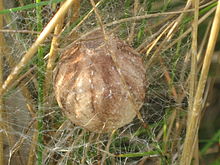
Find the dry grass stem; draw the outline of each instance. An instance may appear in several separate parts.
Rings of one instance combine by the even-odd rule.
[[[64,146],[66,142],[70,139],[72,139],[72,136],[74,132],[74,130],[71,130],[67,135],[63,135],[63,134],[62,132],[60,138],[59,136],[60,140],[56,143],[56,147],[53,149],[51,151],[49,147],[46,151],[45,149],[44,155],[44,159],[45,158],[43,162],[43,164],[47,164],[45,163],[52,158],[53,158],[54,154],[60,150],[61,147],[62,149],[63,144]],[[69,152],[69,149],[65,149],[65,152]],[[61,157],[63,158],[62,160],[65,158]],[[68,124],[67,122],[66,124]]]
[[[68,160],[69,157],[71,152],[73,152],[75,145],[81,141],[83,137],[86,132],[87,131],[83,130],[74,141],[73,141],[71,146],[68,150],[62,157],[58,163],[59,164],[67,164]]]
[[[162,52],[161,53],[167,50],[177,43],[178,41],[186,37],[192,30],[192,28],[190,28],[183,33],[183,34],[173,41],[168,45],[167,44],[166,48],[162,49]],[[213,14],[213,13],[216,9],[216,7],[213,8],[209,11],[203,16],[199,19],[199,24],[200,24],[205,20],[212,14]]]
[[[107,151],[103,153],[102,156],[101,164],[104,164],[106,160],[107,154],[106,153],[109,153],[109,149],[112,141],[113,136],[116,130],[112,131],[112,132],[109,136],[108,142],[105,148],[105,151]]]
[[[8,161],[8,165],[12,164],[11,163],[12,158],[14,157],[17,152],[19,152],[20,147],[21,147],[25,140],[25,136],[21,136],[17,141],[12,147],[10,150],[10,152]],[[28,134],[29,130],[30,131],[33,124],[33,122],[34,124],[36,120],[34,118],[30,123],[29,121],[29,126],[28,124],[27,128],[24,129],[22,133],[24,135]],[[20,155],[19,158],[22,158]]]
[[[188,117],[187,117],[188,119],[191,114],[193,105],[193,99],[194,99],[197,82],[197,62],[198,48],[197,44],[198,45],[197,41],[198,39],[198,28],[199,10],[199,0],[193,0],[192,3],[194,7],[195,11],[194,12],[194,19],[192,23],[192,38],[191,55],[191,69],[190,76],[189,93],[189,106]],[[198,158],[198,136],[197,134],[195,144],[197,147],[195,147],[194,154],[194,164],[197,165]]]
[[[169,37],[167,34],[166,37],[164,39],[157,48],[154,52],[150,59],[149,60],[146,65],[146,70],[150,67],[157,58],[160,53],[158,52],[161,52],[162,48],[166,45],[167,41],[167,37],[168,39]],[[173,26],[173,21],[171,24],[170,22],[170,26],[169,24],[166,29],[161,33],[162,34],[158,36],[156,40],[155,40],[153,45],[149,49],[147,53],[149,52],[150,54],[149,50],[151,50],[159,40],[162,36],[164,34],[168,31],[166,30],[169,30],[170,27]]]
[[[57,51],[59,44],[59,34],[61,33],[63,25],[64,19],[65,18],[60,18],[60,20],[57,24],[54,31],[54,35],[55,35],[52,40],[49,54],[48,59],[48,60],[45,73],[45,80],[44,95],[49,94],[50,92],[51,83],[52,77],[52,72],[54,68],[55,64],[55,61],[57,57]]]
[[[52,19],[48,24],[43,30],[42,32],[34,43],[29,49],[26,53],[21,60],[12,71],[5,81],[1,89],[0,90],[1,93],[4,93],[7,89],[12,83],[16,78],[17,76],[24,67],[27,64],[37,51],[39,46],[43,43],[46,38],[52,31],[60,20],[67,12],[69,8],[74,2],[76,0],[67,0],[63,5],[58,11]]]
[[[164,24],[157,32],[153,34],[148,38],[145,39],[135,50],[138,52],[142,53],[146,52],[151,44],[149,44],[154,42],[152,41],[156,39],[155,38],[159,37],[161,34],[161,33],[165,32],[164,31],[166,27],[167,29],[168,23],[164,23]]]
[[[179,17],[177,18],[174,24],[170,30],[168,34],[169,38],[167,39],[170,40],[172,36],[173,35],[175,30],[181,22],[184,17],[186,13],[183,11],[186,11],[191,5],[191,0],[188,0],[186,5]]]
[[[201,74],[199,80],[198,85],[195,96],[193,106],[193,108],[190,116],[189,116],[187,129],[186,136],[184,143],[183,153],[182,154],[180,162],[181,165],[189,165],[191,162],[192,157],[195,145],[196,138],[198,133],[199,123],[201,112],[202,100],[205,87],[210,66],[216,42],[219,33],[220,23],[220,0],[219,0],[217,6],[215,16],[213,22],[207,47],[205,55],[204,63],[203,64]]]
[[[7,33],[21,33],[34,34],[40,34],[40,32],[27,30],[19,30],[5,29],[0,29],[0,32]]]
[[[90,146],[93,142],[93,141],[95,134],[96,133],[90,133],[89,137],[88,142],[89,143],[85,144],[85,149],[83,153],[83,156],[80,162],[81,162],[82,165],[84,165],[86,160],[87,154],[90,148]]]
[[[3,129],[4,131],[3,123],[4,119],[3,118],[4,109],[3,96],[1,92],[0,95],[0,165],[4,165],[4,143],[3,139],[4,137],[4,133]],[[0,33],[0,87],[2,87],[3,83],[3,57],[5,46],[5,39],[3,33]],[[4,28],[3,27],[3,15],[0,15],[0,29]],[[0,0],[0,10],[3,10],[4,8],[3,4],[3,0]]]
[[[39,132],[35,131],[34,132],[32,136],[31,146],[30,146],[28,158],[27,165],[34,165],[35,159],[35,154],[37,153],[35,153],[37,145],[37,141],[38,133]],[[35,111],[32,105],[28,104],[27,103],[28,109],[31,113],[32,114],[32,118],[35,119],[36,117]],[[36,120],[33,124],[33,126],[34,130],[37,130],[37,124]]]
[[[199,0],[194,0],[193,3],[194,9],[195,7],[194,16],[194,21],[192,23],[192,39],[191,56],[191,68],[190,79],[189,96],[189,105],[190,111],[192,108],[194,95],[195,93],[195,89],[197,78],[196,74],[197,58],[197,47],[198,31],[198,27],[199,9]]]
[[[135,33],[134,35],[136,23],[136,21],[133,21],[133,22],[130,29],[129,34],[127,38],[127,42],[130,44],[131,44],[134,38]],[[138,14],[138,10],[140,7],[139,8],[140,3],[139,5],[139,0],[135,0],[134,3],[133,16],[136,16]]]
[[[104,26],[108,27],[111,26],[118,24],[120,24],[126,22],[132,21],[136,21],[149,18],[153,18],[161,16],[165,16],[174,15],[178,14],[185,13],[193,12],[194,10],[189,9],[189,10],[180,11],[166,12],[161,13],[149,14],[138,16],[126,18],[114,21],[110,23],[105,24]]]
[[[102,21],[102,19],[97,8],[95,3],[94,0],[90,0],[90,2],[92,5],[94,9],[94,11],[96,15],[98,24],[99,24],[103,33],[105,40],[108,40],[108,37],[107,37],[104,25]]]
[[[193,165],[199,165],[199,140],[198,135],[197,135],[195,143],[195,148],[193,156]]]
[[[89,13],[85,15],[87,16],[83,17],[83,18],[71,31],[68,36],[72,36],[74,32],[75,34],[76,31],[85,21],[87,19],[90,17],[94,10],[94,8],[93,8],[88,12]],[[103,1],[104,0],[101,0],[97,3],[96,3],[95,7],[97,8]]]
[[[170,23],[164,30],[152,43],[153,44],[149,44],[152,45],[147,49],[146,54],[146,56],[148,56],[152,50],[157,44],[158,42],[162,37],[173,25],[173,23]],[[155,52],[152,56],[152,58],[153,60],[155,55],[156,56],[158,52],[158,50],[156,54]],[[150,61],[149,63],[151,63]]]

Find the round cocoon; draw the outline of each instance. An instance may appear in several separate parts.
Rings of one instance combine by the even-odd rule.
[[[131,122],[137,114],[143,104],[145,96],[145,69],[141,57],[129,46],[113,35],[109,35],[106,40],[101,32],[92,32],[83,39],[72,44],[62,55],[56,67],[54,74],[54,89],[57,102],[68,119],[70,119],[73,123],[93,132],[102,133],[109,132],[121,127]]]

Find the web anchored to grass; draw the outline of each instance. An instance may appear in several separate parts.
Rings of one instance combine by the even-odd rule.
[[[220,12],[220,1],[193,1],[189,0],[185,3],[178,1],[116,0],[89,1],[85,0],[56,0],[42,1],[38,0],[34,3],[29,0],[9,0],[4,2],[0,0],[0,165],[9,164],[13,165],[50,164],[110,164],[174,164],[189,165],[191,162],[196,165],[203,161],[210,149],[213,149],[219,136],[219,131],[214,132],[210,141],[204,145],[202,137],[198,136],[202,114],[210,103],[207,96],[211,96],[215,81],[218,77],[208,75],[214,48],[218,39]],[[110,133],[94,133],[71,123],[63,113],[57,104],[53,90],[53,74],[62,53],[76,43],[85,40],[87,34],[91,34],[98,30],[102,32],[107,43],[109,34],[113,34],[134,48],[133,53],[142,57],[146,71],[146,95],[143,106],[135,119],[130,123]],[[210,75],[216,75],[218,67],[211,70]],[[212,162],[220,162],[219,158],[215,158]]]

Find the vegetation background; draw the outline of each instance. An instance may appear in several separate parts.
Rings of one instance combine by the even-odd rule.
[[[190,0],[186,1],[172,0],[77,0],[0,0],[0,165],[32,165],[36,164],[40,165],[99,164],[113,165],[120,164],[157,165],[161,164],[166,165],[174,164],[179,165],[215,165],[220,164],[220,83],[220,39],[219,35],[220,19],[220,1],[214,0]],[[52,74],[60,55],[70,43],[100,26],[113,33],[133,47],[143,58],[147,70],[146,100],[140,112],[147,127],[144,127],[140,120],[136,119],[131,123],[109,134],[100,134],[92,133],[72,124],[61,112],[54,98],[52,79]],[[102,22],[96,21],[99,16]],[[95,15],[94,8],[97,12]]]

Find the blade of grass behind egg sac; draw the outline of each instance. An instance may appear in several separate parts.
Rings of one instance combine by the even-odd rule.
[[[38,126],[38,142],[37,155],[37,159],[38,165],[40,165],[42,164],[43,148],[44,150],[43,141],[43,119],[44,111],[43,106],[44,102],[44,95],[43,91],[44,83],[44,72],[45,68],[44,59],[44,51],[43,47],[40,46],[38,49],[37,56],[37,70],[38,77],[37,75],[38,87],[37,91],[38,95],[37,100],[38,108],[37,112]],[[42,10],[41,6],[36,6],[36,10],[37,26],[37,31],[42,31],[43,27],[42,16]],[[41,2],[41,0],[36,0],[36,4]]]

